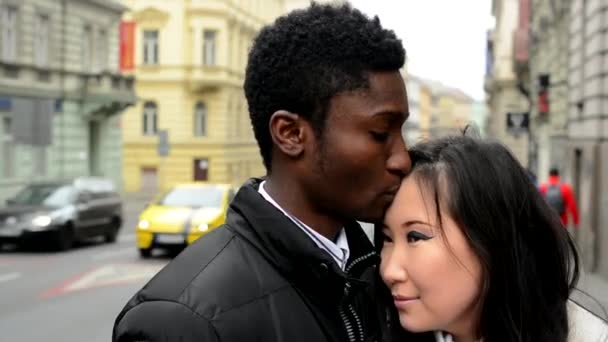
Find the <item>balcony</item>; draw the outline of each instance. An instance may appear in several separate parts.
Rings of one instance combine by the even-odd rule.
[[[215,91],[222,87],[229,86],[234,86],[238,87],[242,85],[242,81],[243,75],[228,68],[223,66],[193,66],[187,68],[186,73],[187,77],[187,81],[191,90],[195,92],[206,92]]]
[[[84,100],[95,101],[105,101],[110,100],[114,102],[129,103],[134,103],[136,99],[134,89],[134,77],[117,74],[113,74],[108,72],[98,74],[80,75],[80,82],[81,86],[79,89],[81,98]]]
[[[78,101],[83,103],[85,112],[89,115],[98,115],[107,116],[119,113],[126,107],[135,103],[136,99],[134,87],[134,77],[107,72],[88,74],[70,70],[63,70],[55,68],[41,68],[24,64],[0,63],[0,92],[11,96],[55,99],[59,105],[55,111],[61,111],[63,101]]]

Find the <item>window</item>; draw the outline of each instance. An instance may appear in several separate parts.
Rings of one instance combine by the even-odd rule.
[[[194,114],[194,136],[207,136],[207,110],[206,105],[202,102],[198,102],[195,107]]]
[[[214,31],[205,30],[203,34],[203,65],[208,66],[215,66],[216,42],[216,32]]]
[[[99,71],[103,71],[107,69],[108,53],[108,38],[107,31],[102,29],[98,33],[98,37],[97,41],[98,45],[96,48],[96,52],[97,54],[96,58],[97,70]]]
[[[93,46],[93,39],[92,30],[90,26],[86,26],[83,28],[82,43],[82,70],[86,72],[90,72],[93,66],[92,60],[93,52],[92,54]]]
[[[143,47],[143,63],[149,65],[153,65],[158,64],[158,31],[154,30],[145,30],[143,33],[144,38],[143,41],[144,46]]]
[[[13,204],[25,206],[38,206],[61,207],[69,204],[73,202],[74,194],[75,191],[73,187],[68,185],[54,184],[36,184],[28,186],[16,194],[13,200]]]
[[[157,107],[156,103],[152,102],[147,102],[144,104],[143,119],[143,135],[157,135]]]
[[[194,180],[197,181],[208,181],[209,169],[209,162],[207,158],[203,158],[201,159],[195,159],[193,160],[194,164],[194,171],[193,169],[194,176]]]
[[[18,11],[16,7],[10,6],[6,6],[1,8],[2,9],[1,18],[0,22],[2,27],[2,59],[7,62],[15,62],[17,55],[17,21]]]
[[[12,119],[9,117],[3,117],[2,122],[2,134],[1,138],[2,146],[2,162],[3,170],[2,174],[4,178],[14,177],[15,161],[15,157],[13,140],[12,131]]]
[[[49,64],[49,48],[50,26],[50,21],[48,15],[37,15],[34,26],[34,39],[33,43],[34,57],[35,64],[39,67],[47,67]]]
[[[180,186],[174,188],[159,201],[159,204],[165,206],[183,207],[204,208],[220,208],[222,204],[222,199],[225,191],[222,188],[213,186],[197,187],[178,187]]]

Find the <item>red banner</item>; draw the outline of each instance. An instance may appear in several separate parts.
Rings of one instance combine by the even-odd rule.
[[[134,64],[135,32],[135,22],[121,22],[120,29],[120,68],[122,72],[129,71],[133,71],[135,66]]]

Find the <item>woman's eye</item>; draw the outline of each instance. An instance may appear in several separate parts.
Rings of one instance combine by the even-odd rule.
[[[425,241],[430,239],[433,238],[426,235],[416,231],[412,231],[407,234],[407,239],[408,243],[414,243],[420,241]]]
[[[377,132],[373,131],[369,133],[372,135],[373,139],[377,141],[382,142],[386,141],[388,139],[389,135],[387,132]]]

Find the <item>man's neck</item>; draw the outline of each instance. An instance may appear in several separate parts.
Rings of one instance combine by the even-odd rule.
[[[334,242],[338,234],[343,227],[343,223],[336,219],[321,213],[310,202],[299,184],[288,177],[282,177],[274,174],[266,180],[264,188],[269,195],[286,211],[301,221],[320,234]]]

